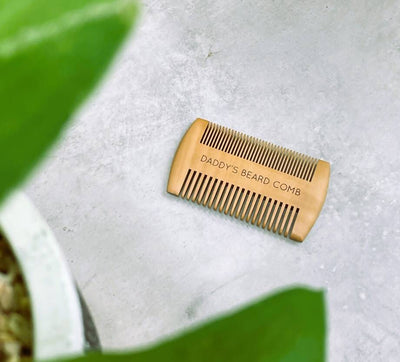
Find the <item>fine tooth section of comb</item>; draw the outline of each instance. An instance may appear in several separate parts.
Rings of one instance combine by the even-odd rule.
[[[209,122],[200,140],[200,143],[242,158],[302,179],[311,182],[315,173],[318,159],[266,142],[254,137],[250,137],[244,134]]]
[[[200,204],[244,221],[248,223],[284,236],[289,238],[293,229],[299,209],[291,205],[269,198],[265,195],[259,194],[234,185],[228,182],[214,178],[206,174],[189,169],[183,182],[181,188],[180,196],[184,199]]]

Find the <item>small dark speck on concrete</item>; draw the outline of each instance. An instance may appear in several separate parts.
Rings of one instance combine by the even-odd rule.
[[[186,308],[185,312],[188,319],[192,319],[196,317],[198,308],[203,302],[203,297],[197,297],[199,298],[195,298],[192,303],[191,302],[187,308]]]

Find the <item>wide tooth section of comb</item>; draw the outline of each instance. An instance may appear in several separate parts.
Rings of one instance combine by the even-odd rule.
[[[209,122],[201,138],[200,143],[225,152],[279,171],[305,180],[311,182],[315,172],[318,161],[319,160],[279,146],[278,146],[227,128]]]
[[[258,194],[219,179],[214,178],[202,173],[189,169],[180,190],[179,196],[183,198],[237,218],[248,223],[284,236],[285,237],[290,237],[299,212],[299,208],[272,199],[265,195]]]

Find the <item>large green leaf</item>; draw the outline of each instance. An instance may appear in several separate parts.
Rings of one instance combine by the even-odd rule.
[[[65,123],[90,92],[106,68],[136,18],[137,6],[135,0],[0,0],[0,197],[0,201],[10,189],[23,179],[55,139]]]
[[[104,361],[117,362],[126,361],[139,362],[162,361],[241,361],[245,362],[254,361],[284,361],[303,362],[323,361],[325,357],[325,325],[323,293],[300,288],[296,288],[279,293],[233,314],[221,318],[173,339],[164,342],[151,348],[135,352],[116,354],[92,354],[69,361],[89,362]]]

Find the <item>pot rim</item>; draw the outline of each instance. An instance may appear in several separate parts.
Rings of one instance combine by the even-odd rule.
[[[54,358],[62,356],[81,355],[84,350],[84,336],[82,315],[79,300],[73,279],[70,273],[66,262],[56,240],[50,228],[25,194],[18,191],[10,195],[0,207],[0,229],[8,241],[19,263],[30,295],[34,335],[34,358],[38,360]]]

